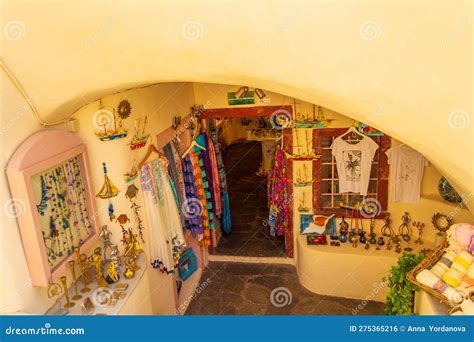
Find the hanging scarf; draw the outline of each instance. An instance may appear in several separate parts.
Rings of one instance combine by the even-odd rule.
[[[200,241],[201,246],[205,246],[207,247],[211,246],[211,236],[210,232],[212,223],[212,213],[208,210],[209,204],[212,206],[212,204],[210,204],[206,195],[208,191],[207,190],[208,183],[205,177],[205,174],[202,169],[201,166],[202,159],[199,152],[193,152],[189,154],[193,168],[195,178],[195,182],[197,189],[197,193],[199,200],[199,207],[197,211],[202,213],[203,238]],[[189,203],[189,205],[197,206],[197,203]]]
[[[212,206],[210,210],[214,215],[215,211],[214,182],[209,150],[207,134],[203,133],[198,136],[196,140],[201,146],[205,147],[205,150],[199,150],[201,159],[201,166],[205,176],[208,182],[207,188],[209,192],[207,195]]]
[[[185,245],[184,236],[179,213],[170,183],[170,179],[165,164],[160,160],[153,160],[143,166],[140,171],[142,187],[148,220],[150,239],[150,257],[153,268],[158,269],[163,273],[169,274],[174,272],[179,263],[181,252]]]
[[[289,216],[289,203],[287,187],[287,176],[285,166],[285,155],[284,150],[280,149],[276,151],[272,170],[270,175],[269,190],[268,194],[269,198],[270,213],[269,216],[270,233],[273,237],[274,235],[283,236],[288,226]]]
[[[210,163],[212,176],[214,196],[215,211],[216,215],[220,217],[222,214],[222,206],[221,191],[219,178],[219,174],[214,145],[211,139],[208,136],[208,147]]]
[[[200,203],[196,181],[194,174],[194,169],[189,155],[184,158],[182,165],[183,165],[183,171],[185,190],[185,200],[180,208],[183,215],[185,219],[185,227],[190,230],[193,234],[198,236],[198,240],[202,240],[203,228],[203,222],[202,211],[197,210],[199,209],[198,207],[196,211],[190,211],[194,208],[191,204]]]
[[[215,150],[216,160],[218,168],[219,178],[219,182],[221,190],[222,219],[222,230],[224,234],[229,235],[232,229],[231,216],[229,196],[228,192],[227,187],[226,175],[221,152],[220,145],[218,139],[217,133],[213,120],[210,125],[210,136],[214,144]]]
[[[181,187],[180,178],[178,174],[178,170],[181,170],[181,167],[177,165],[173,151],[171,142],[163,147],[163,151],[165,155],[169,162],[168,165],[168,172],[170,176],[170,181],[174,194],[176,198],[177,207],[180,209],[184,201],[184,195],[183,197],[184,192]],[[184,220],[182,217],[182,223],[184,226]]]

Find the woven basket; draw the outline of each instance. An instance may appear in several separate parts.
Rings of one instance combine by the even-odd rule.
[[[408,280],[435,298],[451,307],[452,307],[456,304],[451,303],[446,296],[442,294],[428,286],[422,284],[416,280],[416,276],[424,269],[431,269],[441,258],[444,254],[448,245],[447,239],[441,245],[432,252],[425,257],[417,266],[407,273],[407,280]]]

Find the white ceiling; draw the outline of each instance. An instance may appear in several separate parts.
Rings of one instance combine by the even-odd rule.
[[[474,176],[472,104],[472,1],[309,1],[297,3],[292,1],[240,1],[98,1],[90,2],[68,1],[2,1],[2,58],[23,85],[43,117],[49,119],[66,116],[84,104],[117,90],[154,82],[189,81],[256,86],[319,104],[372,125],[409,144],[424,154],[463,192],[471,192],[474,187]],[[2,100],[2,114],[7,117],[15,108],[9,108],[9,99]]]

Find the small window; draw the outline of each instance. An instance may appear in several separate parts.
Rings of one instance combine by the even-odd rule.
[[[321,154],[321,158],[313,162],[313,171],[315,180],[313,187],[315,213],[326,214],[335,214],[338,216],[346,216],[350,215],[350,211],[340,208],[340,203],[348,203],[351,207],[363,201],[364,196],[351,193],[345,194],[339,194],[339,183],[335,159],[332,155],[330,146],[335,138],[343,134],[348,130],[345,128],[336,129],[320,129],[314,130],[313,142],[313,146],[316,151]],[[374,140],[379,147],[375,154],[372,166],[368,189],[368,193],[366,198],[375,198],[381,203],[381,214],[378,216],[382,218],[387,210],[388,178],[389,169],[387,159],[385,153],[390,146],[390,137],[386,136],[376,137],[367,137]]]

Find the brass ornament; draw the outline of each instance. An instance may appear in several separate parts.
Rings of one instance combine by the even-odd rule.
[[[58,308],[54,310],[51,314],[56,315],[66,315],[69,311],[63,308],[62,308],[60,299],[58,298],[64,293],[63,289],[60,284],[52,282],[50,282],[47,289],[48,298],[56,297],[55,303],[57,303]]]
[[[62,284],[64,294],[66,299],[66,304],[65,302],[64,307],[69,308],[74,307],[75,303],[70,301],[67,285],[67,280],[66,276],[59,277]]]
[[[94,251],[94,254],[88,258],[90,261],[95,268],[96,272],[96,280],[98,284],[99,287],[106,287],[109,285],[106,281],[103,276],[102,267],[102,263],[103,261],[101,253],[102,251],[101,247],[97,247]]]
[[[72,279],[74,284],[74,295],[72,296],[72,300],[77,300],[82,299],[82,295],[81,295],[78,293],[77,282],[75,271],[75,262],[76,261],[72,260],[68,262],[68,265],[71,270]]]
[[[90,291],[91,289],[86,286],[92,282],[92,280],[89,273],[90,264],[86,255],[85,254],[81,254],[80,251],[79,247],[75,247],[74,252],[76,256],[76,261],[79,266],[81,272],[81,276],[83,281],[83,287],[80,292],[82,293],[86,293]]]
[[[449,228],[453,223],[453,218],[449,216],[439,213],[437,213],[433,215],[432,219],[432,223],[434,227],[438,230],[438,235],[440,236],[444,235]]]

